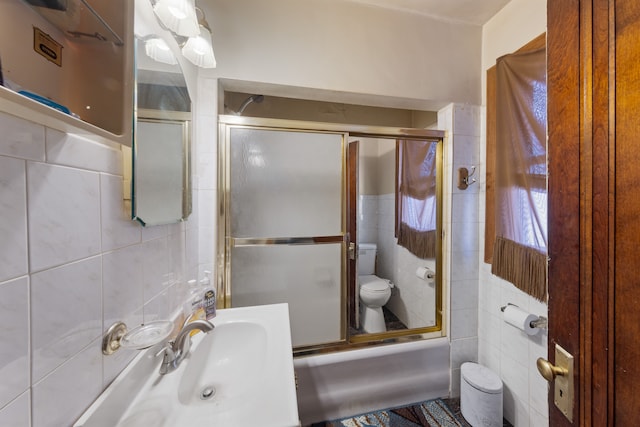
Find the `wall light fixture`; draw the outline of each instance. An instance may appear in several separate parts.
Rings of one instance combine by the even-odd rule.
[[[144,41],[145,45],[145,51],[146,55],[155,60],[159,62],[171,65],[177,64],[178,62],[175,56],[166,42],[161,38],[152,36]]]
[[[190,37],[197,36],[200,32],[198,20],[196,14],[194,0],[155,0],[153,7],[154,12],[162,24],[167,28],[179,36]]]
[[[195,8],[201,15],[198,19],[200,30],[200,35],[189,37],[182,47],[182,54],[191,62],[195,65],[204,68],[216,68],[216,61],[212,45],[212,38],[211,29],[205,17],[204,12],[199,8]]]

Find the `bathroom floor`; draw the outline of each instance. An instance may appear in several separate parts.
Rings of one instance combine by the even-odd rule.
[[[391,331],[408,329],[406,325],[401,321],[389,310],[385,307],[383,307],[383,313],[387,330],[387,331]],[[350,335],[356,335],[365,333],[361,326],[357,329],[350,326]]]
[[[470,424],[466,423],[466,421],[462,415],[460,407],[460,398],[443,398],[442,400],[445,402],[452,413],[461,420],[463,420],[466,424],[466,425],[470,427]],[[514,427],[510,422],[503,418],[503,427]]]
[[[401,321],[389,310],[385,307],[383,307],[383,312],[386,326],[388,331],[391,331],[407,329],[407,326]]]

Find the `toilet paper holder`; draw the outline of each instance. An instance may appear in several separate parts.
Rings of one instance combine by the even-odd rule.
[[[547,317],[542,316],[538,316],[537,320],[531,321],[529,325],[533,328],[543,329],[547,329],[548,325],[548,321]],[[518,307],[517,305],[510,303],[506,305],[501,307],[501,311],[504,312],[507,306],[511,306]]]
[[[422,280],[428,281],[431,280],[435,279],[436,275],[435,271],[434,271],[428,267],[424,266],[425,267],[418,267],[416,270],[416,276]]]

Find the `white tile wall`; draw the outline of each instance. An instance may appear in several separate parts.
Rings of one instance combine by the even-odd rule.
[[[380,239],[378,235],[379,221],[379,197],[371,195],[361,195],[358,204],[358,217],[357,221],[358,229],[357,231],[358,241],[364,243],[370,243],[387,242],[383,239]],[[379,266],[384,270],[385,266]],[[383,257],[379,258],[384,261]]]
[[[123,166],[122,151],[116,146],[109,146],[95,142],[86,137],[65,133],[57,130],[46,128],[46,154],[47,162],[62,165],[81,168],[91,170],[105,172],[116,175],[123,175]]]
[[[32,417],[32,427],[51,427],[68,425],[92,403],[102,390],[102,355],[100,347],[101,339],[98,339],[70,359],[43,379],[32,386]]]
[[[0,408],[28,389],[30,384],[29,355],[28,349],[29,345],[29,320],[28,297],[29,290],[27,277],[23,277],[0,284],[0,325],[0,341],[2,345],[0,349],[0,379]]]
[[[0,281],[26,274],[28,269],[26,206],[26,161],[0,156],[0,219],[0,239],[3,243],[0,247],[0,257],[3,261],[0,265]]]
[[[480,145],[480,108],[472,105],[451,104],[438,112],[438,128],[447,131],[445,167],[448,171],[449,182],[445,182],[445,196],[450,202],[450,210],[444,221],[445,234],[447,235],[448,258],[446,275],[449,279],[449,334],[451,342],[451,396],[460,396],[460,365],[466,361],[478,362],[478,271],[479,221],[477,216],[478,204],[478,184],[472,184],[465,190],[457,189],[458,168],[465,167],[470,170],[474,166],[478,169]]]
[[[102,330],[102,261],[100,256],[96,256],[33,274],[31,278],[31,331],[32,377],[33,383],[38,381],[101,336]],[[62,307],[67,306],[69,310],[50,310],[50,307]]]
[[[195,157],[193,163],[195,167],[194,185],[198,204],[193,206],[197,211],[198,220],[197,247],[198,256],[197,265],[197,274],[199,279],[204,278],[204,271],[215,271],[214,267],[215,251],[217,240],[216,226],[218,214],[217,205],[217,132],[211,130],[217,122],[218,108],[217,102],[209,102],[218,98],[218,80],[210,78],[199,78],[197,84],[198,98],[195,111],[194,123],[195,135],[195,149],[191,151]]]
[[[198,242],[186,238],[187,225],[197,228],[197,224],[187,223],[145,228],[131,221],[122,201],[123,156],[117,144],[101,143],[88,136],[68,135],[8,114],[0,114],[0,242],[0,343],[0,426],[23,427],[71,425],[133,357],[135,352],[120,351],[114,356],[102,356],[100,337],[113,320],[125,320],[130,328],[145,320],[165,318],[182,304],[184,282],[197,274],[197,269],[187,273],[187,247],[198,247]]]
[[[145,255],[142,261],[143,301],[148,301],[157,295],[165,291],[167,287],[172,284],[169,266],[169,262],[170,256],[168,246],[167,237],[165,236],[143,242],[142,247],[142,251]]]
[[[480,274],[479,343],[479,361],[498,373],[503,380],[505,395],[505,418],[515,425],[519,425],[535,427],[548,425],[547,382],[537,373],[536,362],[538,357],[547,357],[547,345],[548,337],[546,331],[541,331],[537,336],[529,336],[503,321],[500,306],[510,302],[536,315],[548,315],[546,306],[521,292],[509,283],[490,274],[490,266],[481,262]]]
[[[30,391],[27,391],[19,396],[0,411],[0,425],[10,427],[21,427],[30,425]]]
[[[108,251],[139,243],[141,239],[141,227],[135,222],[131,220],[131,212],[126,210],[121,196],[122,182],[122,176],[103,174],[100,175],[100,185],[101,227],[102,251]]]
[[[508,303],[516,304],[538,315],[546,315],[546,305],[534,300],[508,283],[492,275],[489,266],[483,262],[486,180],[484,168],[486,151],[483,128],[485,110],[474,106],[451,104],[439,112],[439,128],[448,131],[448,137],[452,144],[452,156],[451,165],[453,174],[451,198],[450,235],[451,240],[450,327],[452,379],[452,396],[459,395],[460,364],[466,361],[476,361],[490,368],[500,376],[504,385],[504,417],[516,426],[544,427],[548,425],[547,384],[536,371],[535,362],[538,357],[546,356],[547,337],[545,333],[531,337],[503,322],[500,307]],[[477,182],[464,191],[457,188],[457,168],[475,166]]]
[[[107,326],[120,320],[130,325],[142,324],[142,308],[144,302],[142,260],[144,254],[141,245],[134,245],[106,253],[102,256],[103,262],[103,296],[102,300],[103,306],[103,317]]]
[[[5,156],[37,161],[44,161],[45,157],[45,128],[29,121],[6,114],[0,114],[0,129],[2,129],[2,136],[0,139],[0,155]]]
[[[509,283],[491,274],[491,266],[484,263],[484,235],[486,176],[482,167],[478,177],[479,183],[478,216],[481,220],[478,232],[479,240],[478,264],[479,274],[479,331],[478,335],[479,363],[483,364],[499,374],[504,383],[504,417],[517,427],[543,427],[548,426],[547,382],[537,373],[536,362],[538,357],[547,357],[547,332],[543,331],[532,337],[504,322],[500,308],[508,303],[512,303],[534,314],[541,316],[547,316],[547,306],[522,292]],[[480,150],[483,163],[486,156],[486,141],[482,136]],[[485,110],[481,109],[481,116],[484,124]]]
[[[27,180],[29,244],[30,256],[30,271],[37,271],[87,257],[99,254],[101,247],[100,210],[100,182],[98,173],[90,171],[36,162],[27,162]]]

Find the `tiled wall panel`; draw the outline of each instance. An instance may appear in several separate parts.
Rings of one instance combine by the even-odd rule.
[[[467,361],[478,362],[478,238],[479,220],[477,216],[478,202],[478,184],[471,184],[465,191],[458,188],[458,169],[465,166],[470,172],[475,165],[476,171],[473,177],[478,173],[479,163],[480,107],[471,105],[451,104],[438,112],[438,128],[447,131],[445,164],[448,171],[444,197],[448,199],[449,214],[445,216],[445,231],[448,250],[447,272],[450,278],[448,291],[449,295],[449,334],[451,342],[451,395],[457,397],[460,393],[460,365]]]
[[[67,134],[0,112],[0,243],[0,342],[0,425],[26,427],[71,425],[136,354],[131,351],[121,351],[112,356],[103,356],[101,352],[101,336],[114,320],[124,320],[131,328],[145,321],[169,317],[182,303],[184,282],[198,274],[186,272],[187,223],[145,228],[131,220],[123,199],[123,156],[118,145],[95,141],[90,137]],[[197,249],[197,241],[190,242]]]
[[[500,308],[509,303],[515,304],[531,313],[541,316],[547,316],[547,306],[522,292],[509,283],[491,274],[491,265],[484,263],[484,236],[486,181],[486,174],[484,169],[486,154],[486,142],[483,136],[480,149],[482,162],[479,182],[478,217],[482,220],[478,231],[479,241],[478,266],[479,276],[478,312],[479,322],[478,344],[479,352],[479,362],[490,368],[500,376],[504,385],[504,417],[513,424],[519,426],[543,427],[548,425],[547,383],[537,372],[536,363],[537,357],[547,357],[547,332],[542,330],[537,336],[530,336],[504,322]],[[483,108],[481,123],[485,122],[485,112]]]

